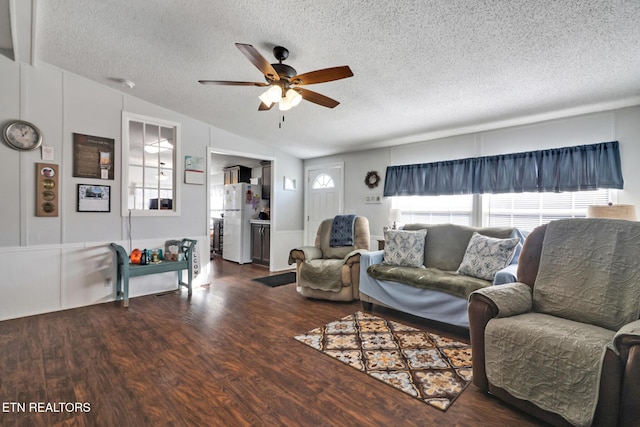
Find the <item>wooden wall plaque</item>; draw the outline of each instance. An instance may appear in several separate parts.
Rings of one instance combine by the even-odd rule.
[[[59,182],[58,165],[45,163],[36,163],[36,216],[43,217],[57,217],[59,209],[58,195],[59,193]]]

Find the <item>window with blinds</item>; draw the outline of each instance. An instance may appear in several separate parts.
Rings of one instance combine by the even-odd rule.
[[[401,224],[418,223],[426,223],[433,224],[450,223],[469,226],[472,226],[473,210],[473,195],[444,195],[440,196],[401,196],[392,198],[392,205],[394,209],[399,209],[401,213]]]
[[[524,193],[490,194],[482,195],[485,207],[484,212],[485,222],[492,227],[512,226],[525,230],[531,230],[536,227],[553,220],[569,218],[586,217],[587,205],[604,205],[613,200],[615,190],[606,189],[589,191],[553,193]]]
[[[418,223],[438,224],[449,223],[470,226],[515,227],[529,231],[538,226],[553,220],[568,218],[585,217],[588,205],[605,205],[610,202],[615,202],[616,190],[610,189],[588,191],[555,193],[516,193],[469,195],[415,196],[404,196],[392,197],[392,208],[401,211],[401,224]],[[475,197],[478,203],[473,203]]]

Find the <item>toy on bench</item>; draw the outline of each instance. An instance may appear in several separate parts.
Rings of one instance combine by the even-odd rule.
[[[128,308],[129,302],[129,278],[140,276],[174,271],[178,271],[178,289],[182,286],[188,287],[188,295],[192,296],[192,286],[193,270],[191,261],[196,240],[186,238],[181,241],[175,240],[168,241],[166,244],[165,260],[160,262],[143,265],[130,263],[130,259],[123,247],[115,243],[111,243],[110,246],[116,252],[117,272],[117,286],[116,301],[123,300],[123,306]],[[178,246],[179,250],[177,254],[174,252],[168,255],[168,248],[172,246]],[[182,282],[182,271],[187,269],[187,283]]]

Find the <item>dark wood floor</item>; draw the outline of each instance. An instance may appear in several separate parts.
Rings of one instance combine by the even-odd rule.
[[[360,303],[335,303],[305,299],[297,294],[293,284],[272,288],[250,280],[268,274],[265,268],[248,265],[241,266],[218,259],[214,261],[214,279],[210,286],[195,289],[189,301],[185,290],[132,299],[128,310],[112,303],[0,322],[0,405],[0,425],[7,426],[338,426],[538,426],[543,424],[481,393],[471,384],[446,412],[433,408],[294,340],[294,336],[360,310]],[[424,329],[433,328],[433,324],[390,310],[374,307],[375,314]],[[91,412],[67,412],[61,402],[78,402]],[[467,339],[459,331],[443,332],[456,338]],[[45,410],[60,412],[30,411],[39,401]]]

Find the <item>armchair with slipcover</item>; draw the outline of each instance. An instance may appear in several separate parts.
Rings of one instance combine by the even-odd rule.
[[[640,426],[640,292],[640,222],[606,219],[569,219],[555,221],[537,228],[527,237],[519,259],[516,283],[484,288],[471,294],[468,308],[473,362],[473,381],[476,386],[523,410],[557,426]]]
[[[359,298],[360,257],[361,253],[368,251],[370,243],[370,233],[368,219],[364,217],[343,215],[323,220],[318,229],[314,246],[305,246],[291,250],[288,261],[289,265],[296,263],[296,270],[297,274],[296,289],[301,295],[312,298],[339,301],[351,301]],[[351,231],[351,233],[342,233],[342,241],[336,237],[336,227],[340,225],[344,226],[343,231]]]

